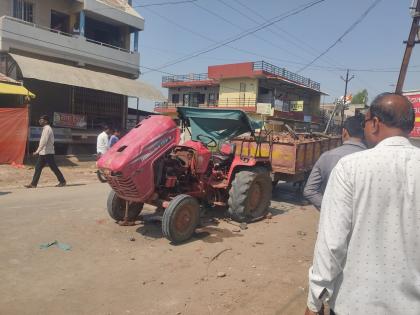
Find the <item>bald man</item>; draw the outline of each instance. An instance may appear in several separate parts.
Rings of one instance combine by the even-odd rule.
[[[414,111],[411,103],[404,96],[388,93],[375,97],[363,123],[365,137],[371,149],[349,155],[341,159],[332,172],[323,198],[318,236],[315,247],[313,265],[309,271],[309,289],[306,315],[323,314],[323,302],[328,302],[333,314],[343,315],[362,314],[420,315],[420,149],[412,146],[407,138],[414,125]]]

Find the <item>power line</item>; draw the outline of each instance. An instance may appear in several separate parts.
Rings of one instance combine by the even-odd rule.
[[[212,15],[225,22],[245,32],[244,28],[219,14],[211,10],[196,3],[193,4],[193,5]],[[297,56],[296,52],[292,52],[277,44],[261,36],[256,34],[252,34],[255,38],[278,49],[280,49],[293,56]],[[249,19],[253,19],[248,16],[237,10],[235,8],[228,4],[220,0],[217,0],[220,2],[231,9],[237,13],[242,15],[248,18]],[[262,22],[260,21],[256,21],[254,20],[258,26]],[[305,59],[300,56],[299,57],[303,59]]]
[[[217,45],[219,42],[205,35],[194,30],[188,28],[165,16],[164,16],[149,8],[146,9],[146,10],[166,21],[178,27],[183,30],[196,36],[199,38],[203,39],[203,38]],[[302,65],[305,65],[306,63],[282,59],[253,52],[253,51],[248,50],[230,45],[225,46],[236,51],[254,56],[264,59],[268,60],[272,60],[286,63]],[[143,73],[144,76],[154,71],[148,71]],[[214,46],[210,45],[209,48]],[[183,57],[190,55],[188,54]]]
[[[368,8],[351,26],[332,44],[318,56],[305,66],[299,69],[297,72],[298,73],[304,70],[311,65],[316,61],[326,54],[334,47],[348,34],[359,24],[363,21],[370,11],[374,9],[382,0],[377,0],[372,4],[368,7]]]
[[[288,11],[290,13],[285,13],[272,19],[270,22],[260,24],[257,28],[252,28],[237,35],[233,37],[227,39],[218,43],[213,47],[198,51],[195,52],[190,55],[180,59],[172,61],[164,65],[157,68],[159,70],[191,59],[201,55],[212,51],[236,41],[255,33],[272,25],[286,19],[287,18],[298,14],[312,7],[325,1],[326,0],[317,0],[304,5],[292,10]]]

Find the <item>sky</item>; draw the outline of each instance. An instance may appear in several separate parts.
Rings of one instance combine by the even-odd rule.
[[[405,48],[403,41],[407,40],[412,21],[409,10],[412,0],[325,0],[297,14],[284,18],[280,21],[231,43],[168,67],[162,67],[168,63],[215,46],[219,42],[232,38],[248,30],[254,30],[268,20],[284,17],[287,12],[300,8],[315,0],[200,0],[168,5],[149,5],[170,2],[180,2],[180,0],[133,0],[133,6],[145,19],[145,29],[140,33],[139,40],[141,79],[161,89],[166,97],[168,91],[160,86],[163,73],[149,70],[160,68],[161,71],[173,74],[206,73],[209,65],[263,60],[309,78],[320,83],[322,91],[329,94],[320,102],[330,102],[344,94],[344,82],[339,76],[345,77],[346,69],[350,68],[350,76],[355,75],[349,83],[348,92],[354,94],[365,88],[369,91],[369,100],[379,93],[394,90]],[[413,50],[404,90],[413,90],[420,89],[420,44]],[[310,65],[312,61],[331,46],[360,18],[366,10],[376,2],[378,2],[363,20],[352,29],[325,54]],[[141,100],[141,109],[153,110],[153,103]]]

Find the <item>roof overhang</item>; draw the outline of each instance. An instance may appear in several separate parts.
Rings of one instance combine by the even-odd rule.
[[[117,76],[76,67],[38,59],[28,57],[14,54],[9,54],[16,62],[22,74],[23,78],[30,79],[34,79],[68,85],[108,92],[127,96],[134,97],[156,101],[162,101],[166,99],[160,91],[154,87],[140,80],[133,80]]]
[[[0,82],[0,94],[18,95],[27,96],[31,98],[35,98],[35,94],[34,94],[21,85],[12,84],[8,83],[4,83]]]
[[[83,9],[94,15],[105,17],[119,23],[130,26],[138,30],[144,30],[144,18],[138,14],[136,10],[135,10],[125,2],[116,0],[83,0]]]

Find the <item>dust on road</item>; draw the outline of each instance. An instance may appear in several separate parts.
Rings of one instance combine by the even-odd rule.
[[[237,232],[238,228],[221,220],[207,220],[190,242],[176,246],[170,244],[162,235],[159,223],[151,222],[130,227],[119,227],[106,214],[105,203],[109,189],[106,184],[94,183],[61,188],[49,187],[29,190],[19,189],[0,189],[0,236],[2,243],[0,250],[1,265],[0,270],[0,314],[9,314],[190,314],[303,314],[306,302],[308,269],[311,263],[319,213],[310,206],[299,206],[291,193],[277,188],[272,206],[273,218],[247,225],[248,229]],[[56,240],[71,245],[71,251],[64,251],[56,247],[40,249],[40,244]]]

